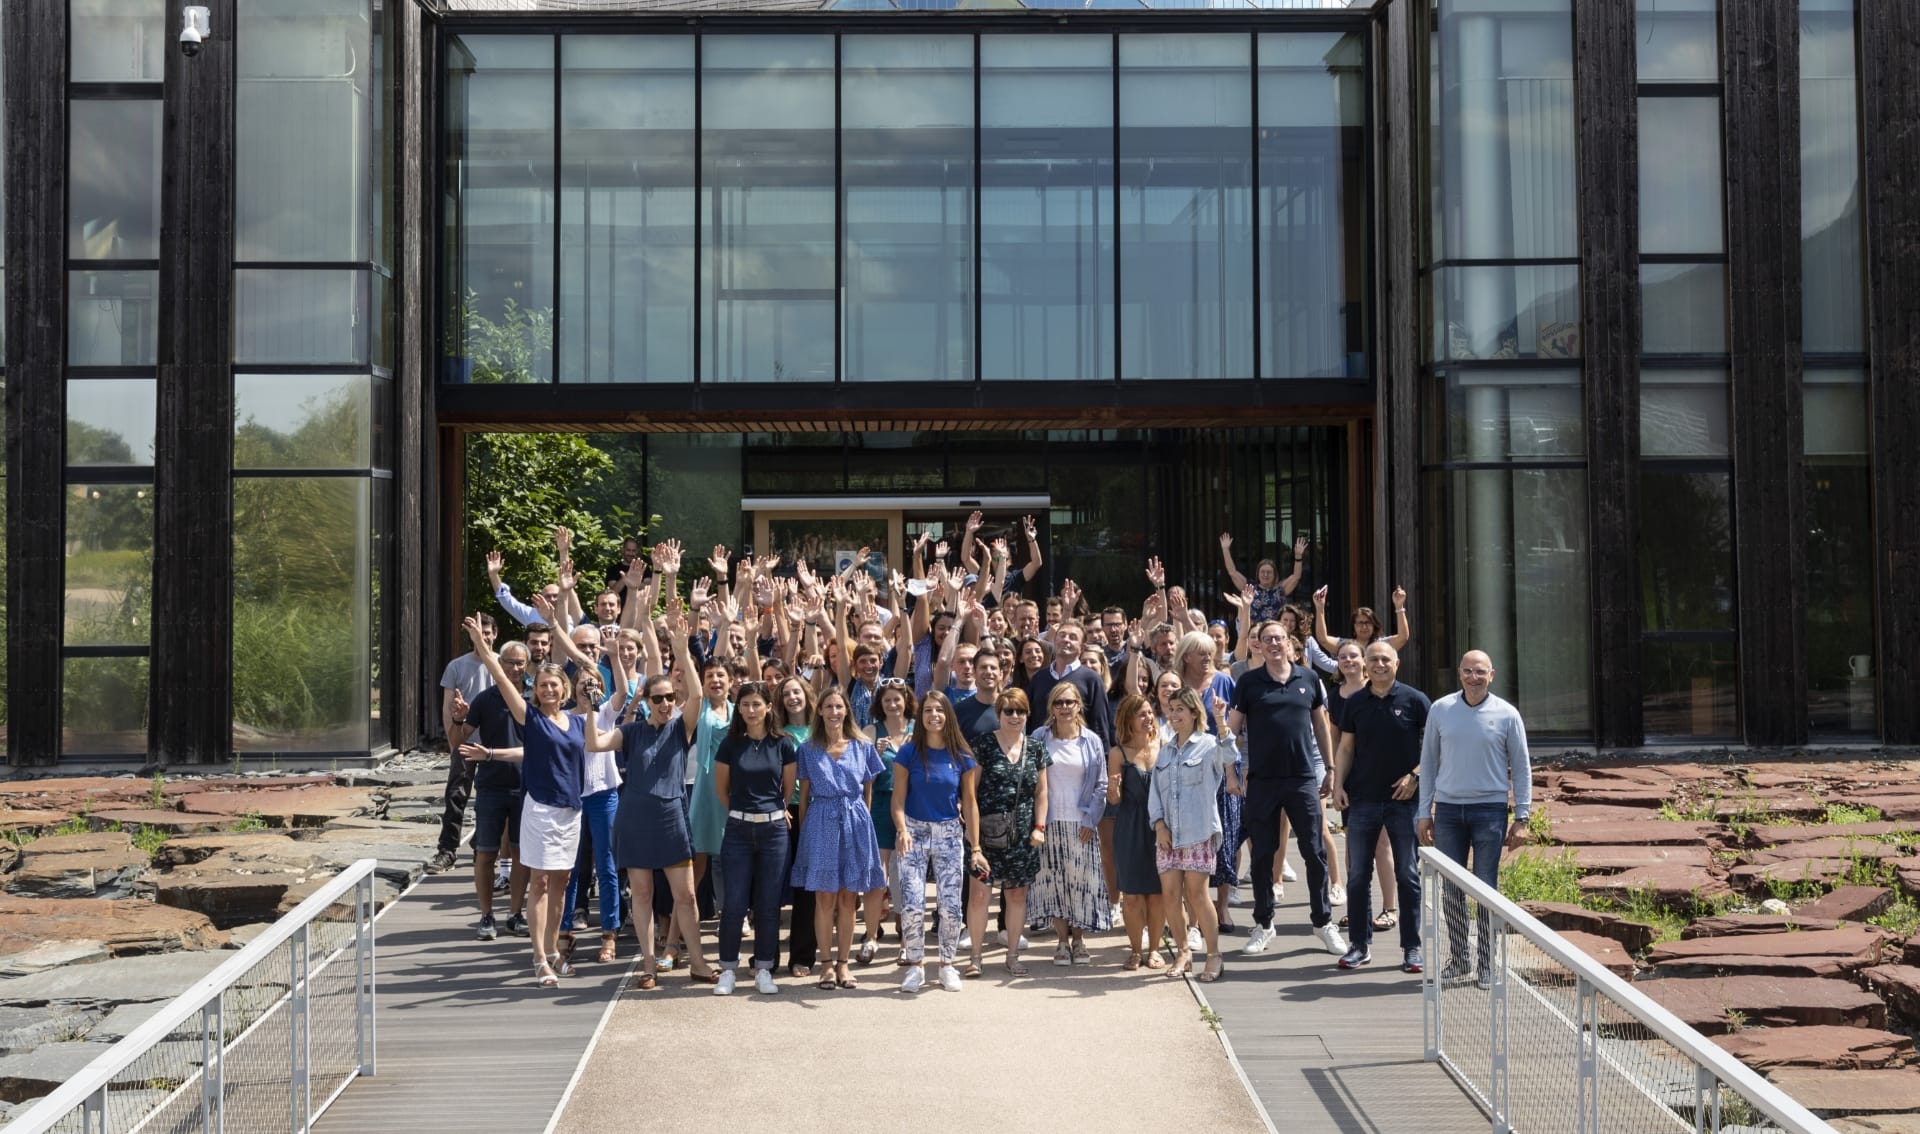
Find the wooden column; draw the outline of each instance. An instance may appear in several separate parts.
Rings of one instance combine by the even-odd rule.
[[[439,346],[434,332],[443,309],[435,289],[442,254],[439,229],[425,203],[432,200],[440,174],[441,111],[438,80],[442,67],[442,38],[437,21],[423,15],[420,58],[421,64],[422,195],[420,285],[422,289],[420,407],[417,471],[421,481],[419,526],[422,542],[415,609],[420,625],[414,655],[414,685],[417,695],[415,746],[440,732],[438,679],[447,657],[446,644],[458,630],[458,621],[448,624],[445,594],[450,585],[457,586],[461,571],[443,539],[443,502],[448,489],[443,479],[442,431],[438,417]]]
[[[67,16],[65,3],[0,3],[5,48],[5,264],[6,552],[8,755],[13,765],[44,765],[58,761],[61,735],[62,669],[64,371],[66,358]]]
[[[422,492],[423,370],[432,347],[430,331],[423,323],[423,288],[432,275],[423,268],[427,211],[422,179],[430,170],[423,157],[423,16],[418,6],[409,0],[393,9],[397,39],[398,206],[399,248],[395,279],[399,324],[394,388],[396,449],[392,455],[394,478],[395,595],[393,601],[383,606],[383,616],[394,621],[394,674],[387,687],[396,701],[382,710],[392,723],[391,743],[402,752],[417,746],[421,732],[421,603],[423,531]]]
[[[156,765],[226,762],[231,752],[232,505],[231,488],[233,414],[232,354],[235,131],[234,0],[210,0],[211,34],[196,57],[188,59],[168,43],[164,105],[161,217],[149,759]],[[182,0],[168,0],[166,29],[181,27]]]
[[[1375,603],[1390,626],[1393,616],[1388,598],[1397,583],[1409,586],[1412,618],[1424,619],[1441,589],[1439,580],[1420,578],[1421,555],[1419,390],[1421,382],[1419,284],[1416,270],[1422,212],[1428,199],[1421,181],[1415,147],[1421,139],[1417,78],[1427,51],[1424,3],[1400,0],[1387,7],[1383,41],[1377,38],[1383,114],[1376,119],[1379,176],[1376,187],[1378,260],[1383,280],[1375,355],[1376,391],[1375,466],[1375,553],[1371,582]],[[1422,644],[1429,635],[1415,633],[1401,668],[1416,683],[1424,681],[1429,671],[1421,666]]]
[[[1806,741],[1808,691],[1804,618],[1807,528],[1804,477],[1799,150],[1799,32],[1797,0],[1772,3],[1730,3],[1722,6],[1724,145],[1732,404],[1732,444],[1741,720],[1749,744],[1792,745]]]
[[[1920,744],[1920,443],[1920,252],[1920,7],[1907,0],[1860,0],[1859,17],[1871,386],[1870,431],[1878,621],[1877,645],[1882,733],[1886,744]]]
[[[1638,246],[1637,92],[1634,0],[1581,0],[1573,6],[1581,276],[1581,336],[1587,437],[1595,742],[1602,747],[1636,746],[1642,742],[1641,592],[1637,563],[1640,443],[1639,368],[1642,341]]]

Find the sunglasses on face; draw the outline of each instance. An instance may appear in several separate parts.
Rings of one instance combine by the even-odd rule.
[[[647,697],[648,702],[654,704],[662,704],[671,703],[675,697],[670,693],[662,693],[660,694],[652,694]]]
[[[998,710],[1000,716],[1016,716],[1023,717],[1028,715],[1028,710],[1014,707],[1006,707]]]

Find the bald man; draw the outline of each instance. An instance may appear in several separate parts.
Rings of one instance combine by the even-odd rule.
[[[1499,862],[1503,847],[1516,847],[1527,842],[1531,795],[1530,757],[1524,723],[1515,707],[1490,691],[1495,669],[1488,654],[1474,649],[1463,655],[1458,672],[1460,690],[1432,704],[1422,745],[1416,830],[1420,841],[1472,870],[1477,878],[1497,891]],[[1461,979],[1476,971],[1467,964],[1464,898],[1451,888],[1445,898],[1449,957],[1441,975],[1443,980]],[[1490,980],[1488,923],[1484,909],[1479,917],[1477,980],[1484,988]]]

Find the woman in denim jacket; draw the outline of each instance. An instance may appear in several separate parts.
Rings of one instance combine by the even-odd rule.
[[[1168,720],[1174,735],[1161,749],[1154,771],[1148,812],[1156,835],[1156,863],[1161,875],[1163,901],[1174,940],[1181,944],[1168,976],[1182,976],[1190,970],[1192,955],[1187,945],[1185,918],[1189,908],[1199,923],[1208,959],[1200,981],[1211,982],[1219,977],[1224,963],[1218,947],[1218,921],[1206,890],[1214,868],[1223,829],[1216,799],[1224,782],[1227,793],[1238,795],[1245,789],[1235,769],[1236,749],[1225,727],[1226,707],[1216,696],[1213,717],[1220,730],[1217,738],[1200,730],[1206,716],[1197,692],[1185,687],[1168,698]]]

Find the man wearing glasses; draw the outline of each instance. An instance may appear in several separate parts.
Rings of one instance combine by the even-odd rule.
[[[510,935],[526,935],[526,924],[522,912],[529,873],[517,854],[522,793],[517,758],[521,744],[520,730],[498,689],[490,686],[468,705],[464,722],[456,722],[449,739],[457,763],[469,770],[473,780],[476,828],[472,840],[475,886],[481,916],[475,931],[479,940],[493,940],[497,934],[493,912],[493,885],[496,864],[503,847],[514,863],[510,875],[510,915],[503,930]],[[527,687],[528,649],[520,642],[508,642],[498,653],[505,676]]]
[[[1494,670],[1489,654],[1474,649],[1462,657],[1458,673],[1461,691],[1441,698],[1432,705],[1422,746],[1416,822],[1417,839],[1471,870],[1477,878],[1497,890],[1501,851],[1527,842],[1531,784],[1530,756],[1524,723],[1516,708],[1490,691]],[[1450,886],[1445,896],[1449,954],[1441,979],[1458,980],[1469,975],[1464,897]],[[1483,909],[1478,922],[1477,973],[1482,988],[1489,984],[1489,925]],[[1508,798],[1512,799],[1512,820],[1508,819]]]
[[[1332,921],[1325,850],[1321,838],[1321,791],[1327,775],[1323,754],[1331,750],[1331,733],[1323,685],[1306,667],[1293,664],[1292,645],[1279,623],[1267,620],[1256,627],[1253,640],[1266,665],[1246,672],[1235,686],[1228,728],[1240,737],[1246,760],[1246,791],[1242,824],[1251,841],[1255,923],[1243,953],[1264,954],[1274,938],[1273,862],[1280,843],[1279,820],[1284,812],[1292,826],[1307,875],[1313,933],[1331,955],[1342,956],[1348,947]]]

